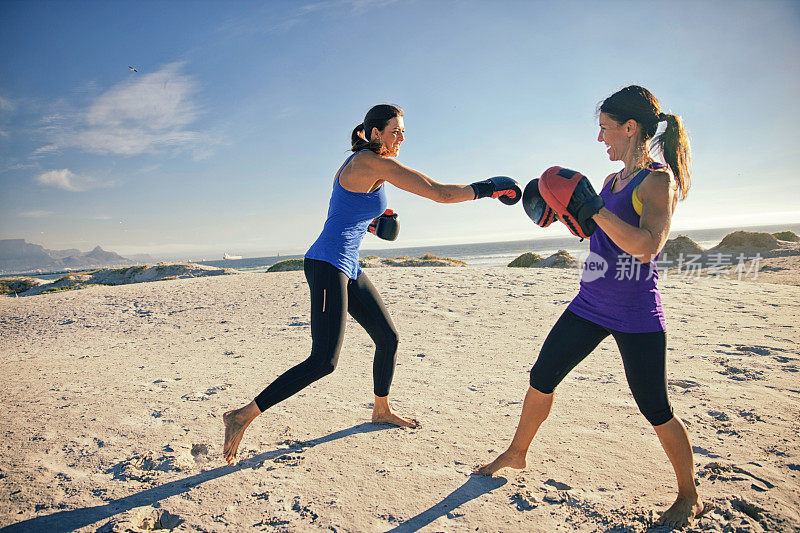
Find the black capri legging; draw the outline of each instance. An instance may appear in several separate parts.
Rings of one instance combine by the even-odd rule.
[[[260,393],[254,400],[262,412],[298,392],[315,381],[333,372],[336,366],[344,335],[346,319],[348,313],[366,330],[376,345],[373,366],[374,394],[380,398],[388,395],[393,375],[398,342],[397,331],[379,294],[364,272],[355,280],[350,279],[343,272],[327,262],[305,258],[304,269],[311,295],[311,321],[312,349],[309,357],[280,376]]]
[[[609,335],[614,337],[621,355],[628,384],[639,409],[651,424],[655,426],[668,422],[673,416],[673,411],[668,399],[666,387],[666,335],[664,331],[645,333],[625,333],[606,328],[565,310],[550,332],[543,345],[539,356],[530,373],[530,385],[542,393],[550,394],[571,370],[590,354],[599,343]]]

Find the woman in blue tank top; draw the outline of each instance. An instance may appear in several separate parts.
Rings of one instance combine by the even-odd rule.
[[[628,382],[638,407],[653,427],[676,473],[678,484],[678,498],[659,520],[660,525],[679,527],[692,523],[704,508],[695,487],[692,451],[684,425],[673,413],[666,390],[666,341],[664,317],[657,285],[658,273],[655,262],[667,239],[671,218],[678,201],[688,193],[690,148],[680,117],[662,112],[658,101],[646,88],[629,85],[605,99],[600,107],[598,141],[605,143],[610,160],[624,162],[624,169],[607,177],[600,195],[606,204],[593,218],[598,226],[590,239],[591,258],[608,266],[604,276],[584,269],[579,292],[551,330],[531,371],[530,384],[517,430],[509,448],[494,461],[478,469],[478,473],[491,474],[504,467],[525,468],[528,448],[538,429],[551,411],[556,385],[607,336],[612,335],[619,348]],[[650,139],[665,158],[666,166],[651,159]],[[656,137],[657,124],[667,122],[664,132]]]
[[[304,269],[311,295],[311,323],[312,349],[309,357],[280,376],[247,405],[224,414],[225,436],[223,454],[229,465],[235,462],[239,443],[246,428],[262,412],[335,370],[343,339],[347,314],[351,315],[369,334],[376,345],[373,364],[374,398],[372,422],[415,428],[418,422],[394,414],[389,407],[388,395],[393,375],[399,336],[379,294],[359,265],[359,247],[372,221],[386,210],[385,181],[403,190],[443,203],[453,203],[488,197],[498,198],[508,205],[520,198],[521,192],[516,182],[506,177],[497,177],[467,185],[447,185],[438,183],[420,172],[406,167],[395,160],[404,139],[403,111],[398,107],[384,104],[373,107],[351,134],[352,154],[336,172],[327,216],[322,232],[305,255]]]

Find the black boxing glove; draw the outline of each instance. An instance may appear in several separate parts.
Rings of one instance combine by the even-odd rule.
[[[390,209],[388,209],[382,214],[373,220],[368,227],[368,231],[382,239],[392,241],[396,239],[399,233],[399,223],[397,218],[397,214]]]
[[[535,223],[541,227],[548,227],[556,218],[555,212],[543,199],[539,191],[539,179],[534,179],[529,182],[524,191],[522,201],[523,207],[526,213]]]
[[[483,181],[472,183],[470,185],[475,193],[475,199],[488,197],[497,198],[503,203],[507,205],[512,205],[518,202],[522,196],[522,191],[517,182],[510,177],[502,176],[496,176]]]

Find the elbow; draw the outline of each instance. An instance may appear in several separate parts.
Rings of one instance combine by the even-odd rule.
[[[641,250],[639,254],[635,254],[635,257],[641,262],[646,264],[652,262],[658,254],[662,248],[655,246],[646,246]]]
[[[438,203],[453,203],[454,199],[453,195],[440,185],[436,185],[432,190],[429,198],[434,201]]]

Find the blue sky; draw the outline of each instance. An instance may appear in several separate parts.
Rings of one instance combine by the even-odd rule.
[[[683,116],[693,144],[693,188],[673,219],[673,229],[800,223],[797,182],[800,106],[800,2],[528,2],[335,0],[311,2],[60,2],[3,0],[0,7],[0,238],[22,238],[54,249],[103,247],[124,254],[146,253],[169,258],[215,258],[224,252],[247,256],[302,253],[317,236],[324,222],[333,174],[346,156],[350,132],[373,104],[388,102],[404,107],[407,136],[398,160],[444,183],[467,183],[495,175],[510,175],[523,184],[555,164],[582,170],[599,188],[604,176],[619,169],[596,140],[596,104],[615,90],[632,82],[649,87],[667,110]],[[402,230],[393,247],[567,236],[566,230],[555,225],[545,230],[532,225],[521,208],[484,200],[451,205],[436,204],[388,186],[390,206],[399,212]],[[368,235],[365,248],[384,244]]]

